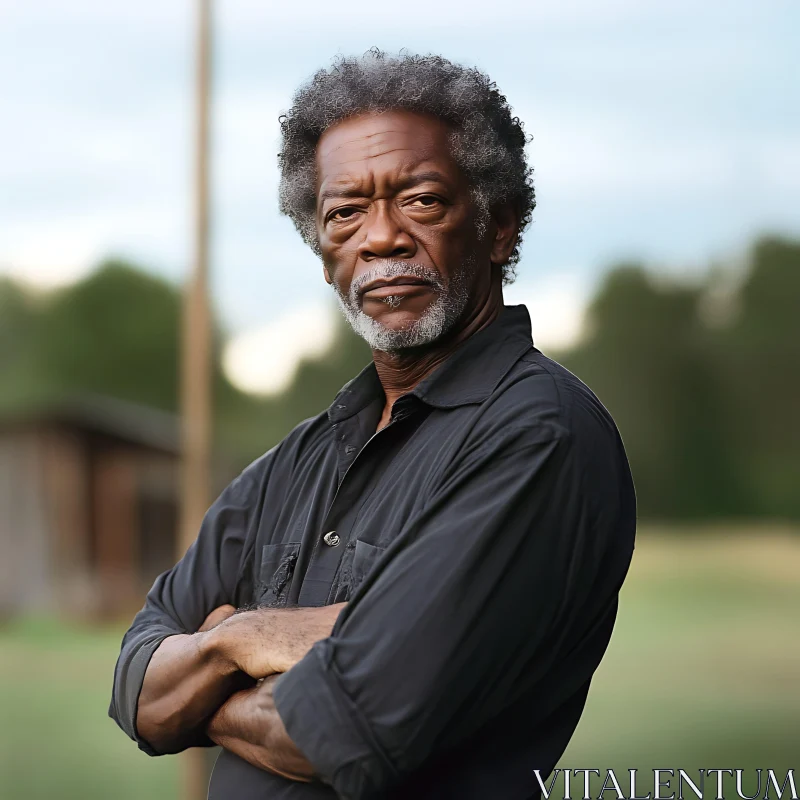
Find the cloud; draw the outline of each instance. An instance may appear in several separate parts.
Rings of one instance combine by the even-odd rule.
[[[4,24],[38,22],[45,20],[51,24],[55,22],[79,25],[114,24],[133,26],[162,28],[166,25],[180,25],[191,19],[192,5],[188,0],[182,0],[165,3],[147,1],[134,4],[128,3],[110,3],[105,0],[71,0],[68,4],[58,0],[38,0],[34,5],[22,2],[0,5],[0,19]]]
[[[766,139],[762,142],[756,157],[758,165],[773,186],[778,189],[789,192],[795,192],[800,191],[800,136],[785,136]]]
[[[332,304],[315,304],[291,310],[264,326],[239,334],[228,343],[223,354],[223,368],[228,379],[239,389],[252,394],[265,395],[277,394],[289,387],[302,360],[322,357],[330,348],[335,340],[337,313]]]
[[[390,49],[399,42],[416,51],[436,50],[478,64],[495,78],[535,137],[531,147],[539,204],[525,247],[524,273],[535,270],[540,281],[559,264],[581,264],[592,273],[622,251],[702,262],[710,253],[764,227],[796,230],[798,114],[787,100],[797,57],[785,4],[778,6],[742,2],[646,4],[633,0],[536,0],[497,0],[488,18],[484,2],[440,3],[412,0],[403,9],[403,19],[425,19],[413,31],[397,22],[396,8],[376,3],[356,21],[320,0],[298,5],[228,0],[216,4],[213,263],[215,299],[227,329],[244,330],[300,302],[322,302],[330,294],[288,221],[277,217],[277,114],[286,107],[297,84],[336,53],[360,52],[376,42]],[[0,269],[52,284],[76,277],[107,252],[129,254],[157,271],[179,277],[188,263],[191,234],[192,2],[123,4],[97,0],[39,0],[35,3],[0,3],[0,75],[5,76],[4,106],[9,123],[0,129]]]
[[[666,131],[655,130],[645,120],[632,115],[624,116],[585,111],[580,113],[540,109],[537,115],[521,113],[522,119],[536,119],[535,138],[530,146],[531,160],[536,171],[537,187],[551,196],[600,200],[610,192],[625,193],[632,197],[661,197],[665,192],[685,194],[688,190],[725,188],[737,173],[737,156],[748,146],[743,137],[731,137],[724,141],[696,132],[677,141]]]
[[[8,227],[0,228],[0,274],[5,273],[45,287],[63,285],[79,279],[105,257],[114,256],[125,257],[162,268],[166,258],[173,266],[167,270],[175,278],[182,270],[177,266],[186,264],[186,251],[180,246],[188,241],[188,229],[175,209],[159,202],[151,204],[130,204],[104,210],[96,209],[90,212],[24,217]]]
[[[524,281],[519,280],[504,289],[504,300],[507,305],[525,304],[531,316],[534,344],[541,349],[563,350],[573,346],[579,342],[584,331],[586,308],[592,287],[578,273],[560,270],[553,274],[536,279]]]
[[[97,232],[90,227],[81,227],[66,225],[56,230],[51,228],[47,234],[21,240],[8,247],[3,248],[0,273],[6,273],[18,279],[37,286],[52,288],[70,283],[84,276],[91,266],[102,254],[97,245]]]
[[[612,24],[622,19],[628,20],[662,15],[636,0],[607,0],[600,4],[591,0],[496,0],[492,3],[490,19],[495,25],[505,22],[519,24],[564,22],[573,25]],[[343,17],[339,6],[320,0],[307,0],[300,6],[289,3],[266,4],[259,0],[231,0],[226,6],[223,21],[233,26],[247,22],[250,26],[283,23],[322,24],[340,30],[353,24],[351,17]],[[402,6],[402,16],[405,20],[424,19],[425,26],[469,27],[476,28],[485,27],[487,22],[487,6],[484,0],[460,0],[456,3],[431,3],[427,0],[408,0]],[[398,9],[390,4],[375,3],[370,6],[368,22],[398,24]],[[673,0],[668,13],[675,14],[677,8],[691,8],[689,0]],[[362,13],[360,21],[367,21]]]
[[[267,396],[282,392],[289,387],[302,361],[324,356],[335,341],[338,312],[332,303],[316,303],[292,309],[265,325],[247,330],[233,337],[223,351],[223,368],[228,379],[240,390],[256,395]],[[519,281],[504,289],[505,302],[509,305],[526,304],[531,316],[534,341],[539,348],[547,350],[563,350],[578,343],[584,331],[585,312],[592,286],[576,272],[563,270],[555,274],[532,280]]]

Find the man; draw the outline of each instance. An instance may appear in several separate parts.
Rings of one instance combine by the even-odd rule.
[[[317,254],[348,320],[373,348],[374,362],[343,389],[326,412],[303,423],[241,475],[212,506],[194,545],[176,567],[158,578],[122,644],[110,713],[143,750],[154,755],[215,742],[224,748],[211,778],[210,798],[531,798],[540,795],[534,769],[546,775],[562,754],[579,720],[593,673],[607,645],[634,542],[636,502],[621,440],[607,411],[579,380],[533,348],[527,309],[503,306],[502,289],[519,257],[520,234],[531,218],[534,197],[522,126],[487,76],[436,57],[387,57],[376,50],[317,73],[282,120],[281,207]]]

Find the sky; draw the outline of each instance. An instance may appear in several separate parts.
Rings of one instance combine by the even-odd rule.
[[[584,308],[607,266],[631,258],[681,275],[737,256],[763,231],[800,235],[800,0],[724,0],[649,2],[640,0],[412,1],[396,4],[271,3],[258,0],[215,1],[212,282],[215,308],[231,338],[224,362],[231,379],[244,388],[268,393],[286,386],[299,359],[319,352],[332,335],[335,308],[318,261],[277,210],[278,118],[301,83],[338,54],[360,53],[375,45],[389,51],[435,52],[484,69],[504,92],[529,133],[538,203],[514,284],[506,290],[506,302],[525,302],[532,312],[534,340],[547,349],[568,345],[581,335]],[[86,274],[106,256],[122,256],[174,281],[184,280],[191,259],[192,53],[195,5],[189,0],[0,0],[0,271],[42,287],[63,285]]]

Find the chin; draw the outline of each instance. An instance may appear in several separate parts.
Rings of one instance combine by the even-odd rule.
[[[420,304],[402,303],[396,308],[390,308],[384,303],[379,305],[371,303],[359,306],[349,303],[337,291],[336,296],[344,315],[357,335],[361,336],[373,350],[391,353],[428,346],[440,338],[451,325],[456,315],[448,315],[446,305],[440,302]]]
[[[425,313],[417,313],[401,309],[389,310],[387,310],[377,315],[366,315],[376,324],[388,330],[399,331],[407,330],[420,322]]]

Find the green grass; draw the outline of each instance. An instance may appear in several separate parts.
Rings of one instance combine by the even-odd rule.
[[[575,769],[614,769],[618,777],[627,777],[627,769],[683,768],[695,779],[700,768],[768,769],[800,768],[800,535],[756,530],[748,534],[683,536],[665,533],[642,538],[622,594],[620,612],[610,648],[594,679],[586,711],[560,766]],[[642,775],[642,794],[653,790],[652,772]],[[580,775],[573,785],[573,795],[582,793]],[[746,779],[745,790],[754,793],[756,786]],[[726,797],[736,797],[732,782]],[[592,781],[595,798],[601,784]]]
[[[628,768],[732,768],[799,768],[800,758],[800,536],[755,529],[746,534],[679,535],[655,532],[642,536],[623,595],[617,626],[609,651],[596,676],[583,719],[561,764],[573,768],[613,769],[623,778]],[[172,757],[151,759],[140,753],[106,716],[113,667],[122,631],[88,629],[39,621],[19,621],[0,630],[0,797],[4,800],[107,800],[157,800],[178,797],[178,761]],[[580,796],[578,779],[573,779],[573,796]],[[644,775],[645,793],[653,788]]]
[[[177,797],[177,766],[175,758],[152,759],[140,752],[107,716],[112,675],[122,631],[94,631],[25,620],[5,630],[0,637],[0,798],[7,800],[35,800],[47,798],[70,800],[139,800]]]

